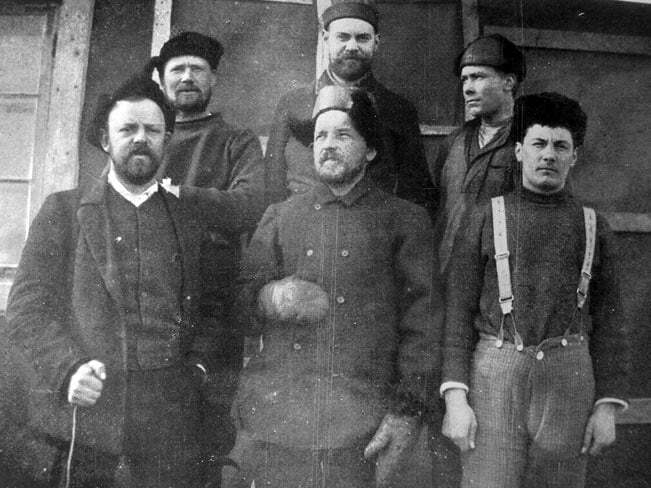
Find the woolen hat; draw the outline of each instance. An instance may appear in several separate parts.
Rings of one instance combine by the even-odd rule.
[[[517,46],[506,38],[498,34],[493,34],[478,38],[469,44],[458,59],[457,68],[457,74],[459,74],[464,66],[473,65],[478,65],[494,67],[506,73],[513,73],[517,77],[518,81],[522,81],[526,75],[526,66],[524,56]]]
[[[357,18],[365,21],[372,25],[377,33],[379,17],[375,2],[375,0],[333,0],[332,5],[325,10],[322,15],[323,26],[326,30],[330,23],[336,19],[345,18]]]
[[[216,69],[223,54],[223,48],[220,42],[212,37],[195,32],[185,31],[169,39],[162,47],[158,56],[152,58],[148,65],[157,69],[161,78],[163,74],[166,63],[172,58],[180,56],[196,56],[205,59],[210,65],[212,69]]]
[[[346,112],[349,112],[352,107],[353,103],[351,96],[352,89],[336,85],[326,85],[318,92],[313,111],[312,118],[314,121],[321,113],[331,110],[338,110]]]

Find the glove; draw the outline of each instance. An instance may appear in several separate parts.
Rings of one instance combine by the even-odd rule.
[[[306,325],[313,324],[326,317],[329,309],[329,296],[320,286],[314,283],[290,276],[278,281],[273,281],[264,286],[260,292],[258,299],[259,310],[264,318],[274,321],[286,321]]]

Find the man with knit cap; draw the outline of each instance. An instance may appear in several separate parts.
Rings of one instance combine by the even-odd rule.
[[[282,97],[277,107],[268,142],[265,160],[267,198],[269,202],[282,201],[291,195],[306,192],[320,181],[313,165],[310,145],[312,141],[312,110],[317,92],[324,86],[360,87],[372,94],[382,125],[383,150],[368,173],[384,191],[431,209],[435,199],[429,178],[423,145],[421,141],[416,109],[409,101],[390,91],[376,80],[371,70],[372,61],[379,47],[379,16],[373,0],[336,0],[322,13],[322,35],[328,58],[328,67],[313,84],[290,91]]]
[[[244,229],[247,234],[252,233],[264,209],[264,176],[262,152],[258,138],[249,130],[240,129],[225,122],[219,113],[212,113],[209,107],[217,77],[217,68],[223,53],[223,47],[216,39],[196,32],[182,32],[166,41],[159,54],[150,61],[150,67],[157,70],[162,89],[177,113],[174,130],[157,177],[170,179],[171,185],[187,185],[212,190],[216,198],[228,198],[244,211],[248,224]],[[221,330],[218,344],[213,344],[215,361],[221,361],[220,376],[215,378],[214,390],[220,391],[223,407],[219,413],[212,407],[205,414],[210,417],[223,416],[227,419],[242,360],[243,340],[232,327],[231,306],[233,299],[233,283],[237,276],[241,254],[241,239],[237,236],[228,236],[216,232],[211,234],[213,245],[207,250],[206,261],[224,264],[218,273],[204,275],[207,300],[202,305],[202,317]],[[220,440],[226,453],[231,448],[228,436],[225,431]]]
[[[201,189],[182,187],[178,197],[157,184],[156,175],[174,125],[174,111],[155,82],[143,77],[130,80],[109,97],[102,97],[88,138],[110,157],[109,171],[85,192],[78,189],[50,194],[32,224],[8,301],[6,335],[17,350],[22,351],[34,364],[40,385],[29,390],[32,426],[60,451],[59,462],[51,476],[72,487],[123,486],[153,487],[203,487],[210,454],[201,447],[198,435],[207,428],[200,423],[199,400],[204,386],[221,366],[212,360],[210,345],[216,340],[213,324],[202,319],[202,307],[206,300],[203,273],[213,273],[230,264],[202,260],[211,233],[238,234],[246,223],[236,204],[226,196],[201,197]]]
[[[438,355],[437,322],[431,309],[438,304],[431,296],[432,230],[426,210],[382,191],[368,173],[382,145],[379,122],[368,92],[327,85],[320,92],[314,108],[314,166],[320,180],[311,190],[269,207],[254,235],[244,261],[241,299],[242,323],[254,333],[263,333],[263,346],[244,369],[233,409],[240,424],[236,445],[230,456],[242,469],[223,484],[230,487],[271,486],[308,486],[347,488],[395,486],[395,476],[418,436],[421,413],[428,408]]]
[[[515,156],[521,167],[521,186],[511,195],[497,197],[468,214],[454,246],[448,272],[442,393],[447,407],[442,431],[462,450],[463,487],[502,488],[538,487],[583,488],[588,454],[596,455],[615,440],[615,410],[627,407],[628,348],[613,251],[612,236],[604,220],[572,197],[565,187],[569,171],[574,164],[586,130],[586,116],[577,102],[554,92],[525,96],[516,103],[514,120]]]
[[[435,234],[439,245],[439,269],[444,272],[464,215],[474,205],[484,203],[493,197],[513,190],[516,177],[516,166],[510,134],[515,94],[526,73],[525,58],[514,44],[498,34],[481,37],[470,43],[459,57],[457,64],[457,73],[460,77],[467,116],[471,118],[462,128],[450,135],[440,149],[434,166],[436,173],[433,178],[440,190]]]

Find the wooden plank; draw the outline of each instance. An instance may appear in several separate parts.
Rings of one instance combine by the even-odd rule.
[[[463,41],[464,47],[472,41],[479,37],[480,33],[479,13],[478,0],[462,0],[461,3],[462,25]]]
[[[617,424],[646,424],[651,423],[651,398],[637,398],[633,399],[630,399],[629,404],[630,403],[629,407],[626,411],[618,413],[616,420]]]
[[[323,27],[321,23],[321,17],[323,13],[328,7],[332,5],[332,0],[315,0],[316,12],[319,26],[316,55],[316,79],[318,79],[328,66],[328,58],[323,39],[322,32]]]
[[[47,148],[43,173],[42,195],[75,187],[77,182],[79,164],[78,155],[80,132],[80,123],[84,99],[91,29],[93,16],[94,0],[63,0],[60,8],[56,44],[56,55],[53,63],[52,82],[49,109],[47,137]]]
[[[577,51],[604,52],[626,54],[646,55],[651,57],[651,37],[614,35],[588,32],[571,32],[559,30],[550,30],[506,27],[500,26],[488,25],[484,27],[484,34],[498,33],[503,35],[521,47],[555,49]]]
[[[152,33],[151,56],[157,56],[164,43],[170,38],[171,30],[172,0],[155,0],[153,26]]]
[[[602,212],[613,231],[618,232],[645,233],[651,233],[651,213],[640,213],[618,212]]]

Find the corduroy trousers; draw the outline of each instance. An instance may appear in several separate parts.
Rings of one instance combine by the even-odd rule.
[[[515,345],[505,342],[499,349],[493,336],[482,336],[474,353],[470,392],[470,401],[478,422],[476,447],[462,456],[462,488],[580,488],[584,487],[587,457],[580,454],[586,424],[594,402],[594,377],[587,339],[577,334],[545,340],[540,345],[527,347],[517,352]]]

